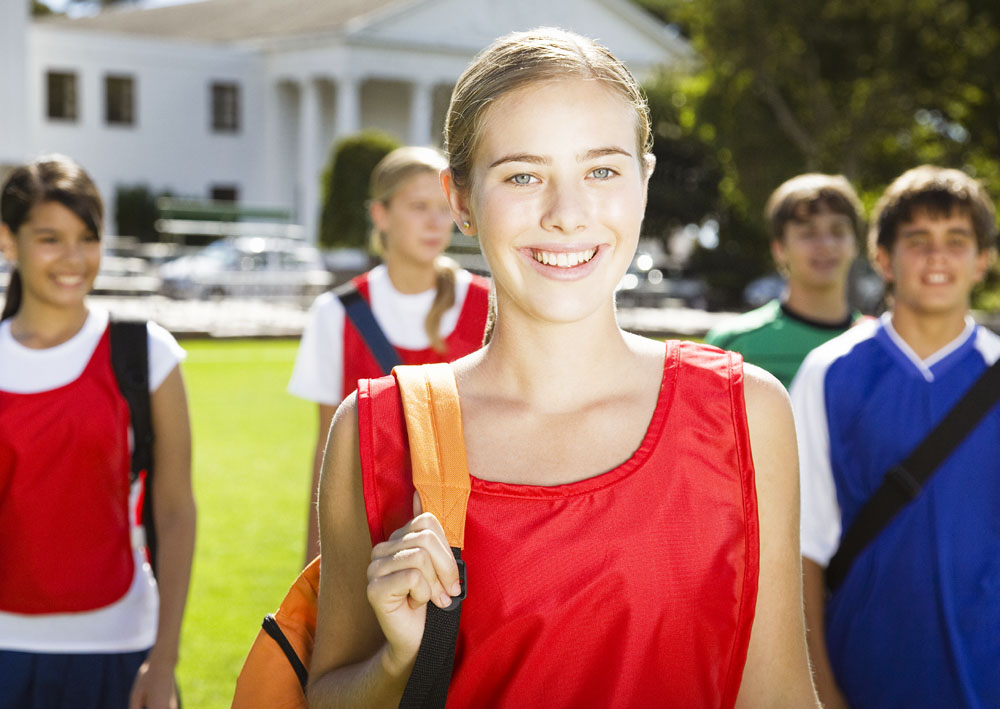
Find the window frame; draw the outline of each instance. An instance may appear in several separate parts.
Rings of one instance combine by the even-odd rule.
[[[137,81],[134,75],[122,73],[106,73],[104,79],[104,113],[105,125],[112,127],[135,127],[137,123]],[[113,105],[112,98],[112,85],[127,86],[127,109],[123,118],[113,118],[111,114]]]
[[[46,69],[45,76],[45,116],[47,120],[69,123],[75,123],[80,120],[79,75],[77,71],[66,69]],[[58,84],[62,93],[59,103],[62,110],[57,115],[52,111],[56,105],[53,88],[57,85],[54,81],[57,77],[65,81]]]
[[[241,87],[237,81],[213,80],[210,84],[209,90],[210,112],[210,128],[213,133],[236,134],[241,131]]]

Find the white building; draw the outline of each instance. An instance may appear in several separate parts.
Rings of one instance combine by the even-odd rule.
[[[291,207],[310,235],[315,232],[319,206],[319,180],[333,141],[366,127],[382,129],[409,143],[438,146],[450,89],[473,55],[502,33],[543,25],[559,25],[599,39],[619,55],[640,78],[658,67],[687,62],[691,50],[675,32],[626,0],[211,0],[149,9],[127,5],[84,18],[28,18],[27,0],[0,0],[0,169],[49,152],[63,152],[80,161],[94,177],[110,208],[117,185],[141,183],[182,196],[231,199],[250,204]]]

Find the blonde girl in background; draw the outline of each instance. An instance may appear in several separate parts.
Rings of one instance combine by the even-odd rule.
[[[195,536],[195,506],[191,483],[191,440],[185,390],[179,364],[186,355],[171,335],[153,322],[147,324],[150,399],[153,433],[153,507],[158,546],[155,580],[142,546],[136,506],[142,483],[130,484],[130,425],[128,405],[119,390],[110,360],[109,313],[85,302],[100,267],[103,213],[99,193],[84,169],[67,157],[50,155],[14,170],[0,192],[0,248],[13,269],[0,325],[0,706],[36,709],[163,709],[177,706],[175,677],[181,623],[188,591]]]
[[[465,233],[477,235],[493,276],[497,319],[486,347],[450,365],[456,376],[471,480],[463,556],[469,573],[449,694],[449,707],[817,706],[809,671],[803,627],[795,438],[787,394],[773,377],[716,348],[688,343],[651,341],[620,330],[614,312],[614,289],[634,256],[645,208],[648,178],[654,166],[648,112],[642,92],[624,65],[605,48],[581,36],[551,28],[500,37],[472,62],[453,92],[445,131],[450,166],[441,175],[454,218]],[[316,636],[308,694],[311,707],[385,707],[398,703],[421,643],[428,602],[444,608],[458,589],[458,570],[440,524],[412,497],[408,465],[373,478],[371,447],[382,460],[405,449],[405,430],[392,431],[384,422],[402,420],[394,378],[364,381],[334,417],[319,490],[323,555]]]
[[[373,225],[372,244],[384,263],[352,280],[353,287],[369,305],[375,320],[403,364],[421,364],[455,360],[481,347],[486,319],[489,287],[487,280],[462,269],[442,255],[449,244],[454,224],[437,176],[447,164],[442,154],[427,147],[402,147],[391,152],[376,165],[371,176],[369,213]],[[318,404],[319,421],[310,498],[306,562],[319,553],[316,509],[313,498],[318,482],[320,464],[334,412],[344,397],[355,389],[358,380],[386,375],[346,313],[337,293],[327,293],[316,299],[303,335],[289,387],[291,393]]]

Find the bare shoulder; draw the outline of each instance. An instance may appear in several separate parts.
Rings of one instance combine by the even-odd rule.
[[[797,445],[789,395],[783,386],[773,375],[754,365],[744,364],[744,392],[749,433],[758,486],[758,498],[767,498],[776,494],[781,498],[798,496],[798,482]]]
[[[326,444],[320,477],[320,513],[330,504],[343,505],[361,490],[360,461],[358,450],[358,434],[357,397],[355,392],[348,396],[337,408],[333,416]]]
[[[760,408],[760,414],[777,413],[787,409],[790,417],[790,407],[788,393],[779,380],[767,371],[757,366],[744,362],[743,366],[744,378],[744,394],[747,406],[748,415]]]

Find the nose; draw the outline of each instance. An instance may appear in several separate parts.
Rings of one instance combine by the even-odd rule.
[[[589,205],[582,187],[567,181],[552,180],[548,187],[547,202],[541,225],[546,231],[556,231],[565,234],[575,233],[584,230],[587,225],[589,213]]]

